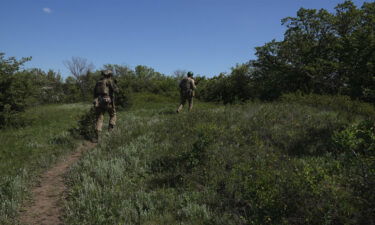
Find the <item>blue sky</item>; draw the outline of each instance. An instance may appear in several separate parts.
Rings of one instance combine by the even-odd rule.
[[[300,7],[309,8],[325,8],[332,11],[335,5],[344,1],[334,0],[121,0],[0,0],[0,51],[5,53],[6,57],[13,56],[18,58],[32,56],[33,60],[26,64],[26,68],[36,67],[45,70],[52,69],[60,72],[65,78],[69,73],[62,61],[68,60],[73,56],[83,57],[94,64],[96,69],[101,69],[103,65],[108,63],[126,65],[133,68],[137,65],[145,65],[167,75],[171,74],[176,70],[190,70],[197,74],[211,77],[222,72],[229,72],[231,67],[254,58],[255,48],[273,39],[281,40],[285,30],[280,21],[283,17],[294,16]],[[364,1],[360,0],[354,0],[356,6],[361,6]]]

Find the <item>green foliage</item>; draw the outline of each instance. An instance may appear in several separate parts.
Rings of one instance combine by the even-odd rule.
[[[149,67],[140,65],[136,66],[134,70],[130,68],[125,66],[109,64],[104,66],[106,69],[110,69],[114,71],[116,75],[115,77],[119,84],[125,92],[134,93],[146,92],[168,96],[170,96],[178,94],[177,90],[178,86],[178,82],[175,78],[167,76],[155,71]]]
[[[115,96],[115,104],[118,110],[125,110],[130,109],[133,104],[133,99],[132,101],[133,95],[132,91],[127,82],[126,79],[119,79],[118,78],[117,83],[119,90],[119,94],[118,92]]]
[[[369,224],[373,223],[373,203],[371,195],[373,191],[373,168],[354,157],[348,157],[340,152],[350,152],[345,146],[355,149],[373,149],[373,124],[366,122],[356,125],[358,120],[367,118],[365,114],[353,112],[342,107],[322,108],[326,100],[322,97],[322,102],[313,106],[309,104],[309,97],[297,103],[281,102],[271,104],[257,103],[248,103],[241,106],[223,106],[203,105],[198,102],[195,112],[178,114],[158,113],[166,106],[161,97],[143,94],[135,96],[135,108],[119,115],[122,119],[117,128],[110,136],[105,136],[97,149],[87,154],[80,163],[72,169],[68,179],[71,190],[66,205],[66,223],[71,224],[254,224]],[[362,160],[374,161],[371,155],[363,154]],[[372,169],[363,174],[361,165],[367,165]]]
[[[33,103],[32,99],[34,91],[32,85],[31,80],[26,74],[18,73],[19,69],[26,61],[30,60],[30,58],[24,58],[18,61],[13,57],[7,58],[9,59],[4,58],[4,53],[0,53],[0,87],[1,91],[0,96],[0,128],[11,125],[23,125],[29,122],[22,117],[19,117],[19,112],[24,111],[27,106]]]
[[[64,85],[62,81],[61,75],[51,70],[50,70],[46,73],[42,71],[34,69],[34,70],[29,71],[34,75],[36,82],[36,87],[35,87],[38,91],[38,102],[39,104],[43,104],[60,103],[66,102],[64,91]]]
[[[375,198],[374,194],[375,184],[375,121],[365,120],[350,126],[334,135],[334,139],[338,153],[343,157],[343,166],[347,175],[345,179],[349,185],[353,190],[354,197],[358,199],[357,205],[364,210],[358,212],[354,215],[362,225],[368,221],[372,221],[375,216]]]
[[[95,135],[96,113],[94,107],[91,107],[89,111],[88,111],[80,117],[79,121],[78,119],[77,127],[70,129],[71,134],[74,136],[80,136],[87,140],[92,140],[95,136]]]
[[[31,58],[24,58],[18,61],[13,57],[6,59],[4,53],[0,53],[0,87],[2,91],[0,95],[0,128],[6,127],[20,127],[31,123],[33,119],[25,117],[22,113],[28,106],[53,103],[62,103],[91,102],[93,97],[92,93],[96,83],[100,79],[101,71],[88,71],[77,78],[70,76],[63,81],[60,74],[56,73],[52,70],[45,72],[39,69],[20,70],[20,67]],[[105,69],[110,69],[115,71],[115,79],[119,87],[119,92],[115,97],[115,104],[119,110],[129,109],[132,105],[132,94],[138,92],[145,92],[159,94],[170,97],[178,95],[177,88],[177,80],[154,71],[153,69],[145,66],[138,66],[133,70],[123,66],[109,64],[104,66]]]
[[[87,105],[77,104],[71,104],[67,105],[48,105],[28,108],[22,115],[28,118],[33,118],[33,123],[29,126],[16,129],[11,128],[0,130],[0,167],[0,224],[9,225],[17,224],[17,216],[20,211],[20,206],[30,195],[30,189],[35,183],[38,175],[52,164],[62,155],[74,149],[76,141],[70,134],[68,130],[75,125],[76,121],[83,112],[87,109]]]
[[[64,84],[62,80],[61,75],[51,70],[47,72],[37,69],[22,70],[20,69],[23,64],[32,58],[23,58],[20,60],[16,60],[13,56],[7,59],[4,57],[4,53],[0,53],[0,87],[2,91],[0,95],[0,128],[7,127],[21,127],[31,123],[33,118],[27,117],[23,113],[28,107],[36,105],[54,103],[73,102],[82,101],[76,81],[72,78],[68,78]],[[94,81],[90,76],[90,82],[93,83]]]
[[[199,82],[200,84],[197,93],[197,98],[207,101],[222,101],[224,104],[231,103],[231,104],[245,101],[256,97],[252,85],[252,71],[248,64],[240,64],[233,68],[230,75],[221,74],[218,76]]]
[[[305,9],[301,8],[297,13],[296,17],[286,17],[282,22],[287,28],[283,41],[272,41],[260,47],[256,47],[258,59],[251,61],[251,64],[254,68],[254,81],[257,85],[257,91],[262,99],[273,99],[283,93],[299,91],[306,93],[331,94],[343,94],[374,103],[373,94],[375,85],[373,77],[375,70],[374,64],[375,56],[374,52],[375,10],[374,3],[366,3],[359,9],[350,1],[337,5],[335,13],[330,13],[326,10]]]
[[[64,86],[65,102],[70,103],[78,102],[82,101],[82,98],[79,86],[78,85],[76,79],[70,76],[68,77],[67,77],[64,84],[62,85]]]
[[[226,95],[226,85],[227,83],[225,74],[220,74],[219,76],[215,76],[215,77],[204,80],[200,82],[198,87],[196,91],[196,97],[202,100],[210,102],[224,102],[224,99]]]
[[[338,145],[338,148],[343,150],[347,153],[354,156],[363,155],[374,156],[375,150],[375,126],[374,122],[369,120],[364,120],[366,121],[362,121],[356,125],[353,125],[342,131],[336,134],[335,138]]]
[[[291,94],[285,94],[281,96],[281,101],[292,103],[296,103],[298,104],[311,106],[317,108],[324,110],[336,110],[341,112],[347,116],[355,116],[360,115],[368,119],[373,118],[375,114],[375,110],[372,104],[350,99],[348,96],[332,95],[305,94],[299,92]]]
[[[350,1],[346,1],[336,6],[335,12],[331,13],[324,9],[317,10],[300,8],[295,17],[286,17],[281,22],[287,27],[282,41],[273,40],[260,47],[255,47],[257,59],[233,68],[230,74],[224,74],[205,80],[197,97],[206,101],[221,101],[225,103],[243,102],[257,98],[266,101],[278,99],[283,94],[298,92],[308,94],[348,95],[353,99],[358,99],[372,103],[375,102],[375,82],[374,78],[375,70],[375,35],[375,3],[364,3],[362,7],[358,8]]]

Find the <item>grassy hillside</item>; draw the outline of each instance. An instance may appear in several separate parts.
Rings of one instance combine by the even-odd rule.
[[[17,129],[10,129],[0,130],[0,207],[0,224],[15,224],[14,219],[18,211],[20,204],[28,195],[28,191],[31,184],[39,173],[49,167],[60,156],[74,149],[76,140],[70,135],[69,130],[76,125],[80,115],[87,111],[89,105],[77,104],[68,104],[64,105],[50,105],[34,107],[25,112],[25,116],[29,118],[33,121],[32,125]]]
[[[250,103],[228,107],[197,103],[193,113],[175,114],[176,105],[165,98],[151,95],[136,96],[133,110],[119,114],[118,126],[111,135],[103,133],[102,141],[97,148],[87,154],[69,173],[68,182],[71,189],[66,204],[66,224],[269,224],[375,224],[374,199],[375,154],[374,107],[339,97],[310,96],[306,97],[286,96],[283,101],[272,103]]]
[[[118,125],[111,135],[102,131],[102,142],[73,167],[66,178],[70,189],[65,205],[65,224],[370,224],[374,224],[375,210],[375,148],[374,107],[342,97],[285,95],[280,102],[269,103],[251,102],[245,104],[228,106],[197,102],[192,113],[175,114],[179,99],[150,94],[134,94],[131,110],[118,113]],[[88,109],[89,105],[70,104],[42,106],[28,110],[25,115],[34,121],[32,125],[18,129],[0,130],[0,224],[16,224],[15,219],[21,202],[28,197],[29,188],[39,173],[46,169],[62,155],[74,149],[76,141],[69,131]]]

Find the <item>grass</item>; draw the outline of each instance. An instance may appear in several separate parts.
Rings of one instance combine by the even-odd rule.
[[[101,141],[96,148],[85,154],[81,161],[72,167],[65,179],[70,189],[65,203],[65,224],[141,224],[145,225],[184,224],[340,224],[375,224],[374,198],[375,162],[375,150],[374,107],[337,96],[284,96],[282,101],[270,103],[252,102],[241,105],[224,106],[196,101],[192,112],[188,114],[186,106],[181,114],[175,114],[179,99],[145,93],[133,95],[131,110],[118,112],[117,126],[112,133],[102,132]],[[19,129],[0,130],[0,140],[3,144],[0,148],[0,224],[16,224],[15,218],[21,202],[27,198],[30,185],[38,174],[47,168],[60,156],[74,149],[76,139],[67,131],[76,125],[83,113],[88,111],[89,106],[80,104],[44,106],[30,109],[26,114],[34,120],[33,125]]]
[[[47,168],[53,163],[62,155],[74,149],[77,140],[72,137],[69,132],[70,128],[74,127],[79,116],[87,110],[88,106],[81,104],[68,104],[64,105],[48,105],[31,108],[24,113],[33,120],[32,125],[17,129],[8,129],[0,130],[0,170],[0,224],[15,224],[20,204],[28,197],[30,184],[31,185],[39,173]]]
[[[71,189],[66,204],[65,223],[71,224],[256,224],[374,224],[374,205],[371,197],[373,193],[371,183],[358,169],[373,158],[365,156],[363,162],[351,155],[344,145],[338,148],[336,137],[347,136],[351,146],[357,141],[351,133],[355,125],[366,119],[372,109],[367,105],[357,104],[358,110],[365,113],[357,113],[344,107],[321,108],[304,102],[287,101],[271,103],[250,103],[240,106],[220,106],[198,102],[192,113],[174,114],[179,102],[172,103],[160,96],[142,95],[136,97],[133,109],[119,114],[118,126],[110,136],[104,132],[102,142],[71,169],[67,181]],[[373,172],[370,168],[365,175],[373,178]],[[366,146],[371,150],[371,140],[366,139],[369,144],[359,146]],[[359,136],[364,132],[355,130]]]

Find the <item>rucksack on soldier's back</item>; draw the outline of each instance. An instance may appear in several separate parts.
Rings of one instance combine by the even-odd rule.
[[[190,88],[190,84],[189,79],[185,77],[186,78],[183,78],[180,82],[179,86],[181,90],[186,91],[188,91]]]
[[[107,80],[108,79],[103,79],[99,80],[96,84],[95,89],[95,94],[100,95],[109,95],[109,86]]]

